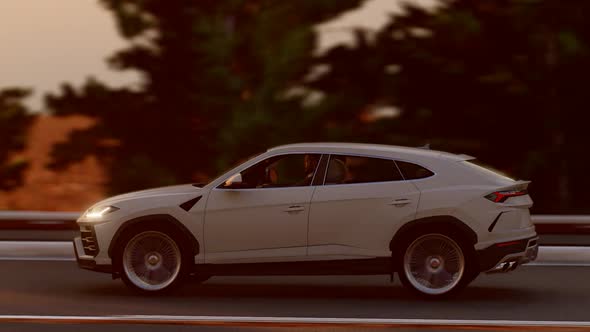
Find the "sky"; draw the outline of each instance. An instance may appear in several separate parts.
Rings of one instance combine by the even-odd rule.
[[[31,106],[37,109],[41,106],[42,95],[49,91],[57,92],[61,82],[70,82],[79,86],[90,74],[115,85],[119,85],[137,81],[137,76],[132,73],[121,73],[109,69],[105,60],[112,52],[125,46],[125,41],[118,36],[113,19],[108,11],[99,6],[97,0],[0,0],[0,88],[8,86],[23,86],[35,89],[35,95],[30,101]]]
[[[94,76],[114,86],[136,84],[140,77],[132,71],[120,72],[111,70],[105,60],[116,50],[123,48],[127,44],[118,35],[113,18],[110,13],[99,5],[98,0],[0,0],[0,89],[11,86],[28,87],[34,89],[34,94],[27,102],[34,111],[42,110],[42,96],[49,92],[57,92],[61,83],[70,82],[76,86],[85,81],[87,77]],[[340,43],[349,43],[351,39],[350,28],[359,27],[377,29],[386,23],[390,13],[399,12],[399,0],[368,0],[361,9],[345,13],[336,19],[318,26],[320,52]],[[429,7],[436,0],[410,0]]]

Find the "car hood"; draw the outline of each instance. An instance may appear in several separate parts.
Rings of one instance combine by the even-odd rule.
[[[168,186],[133,192],[128,193],[111,197],[104,200],[96,204],[97,205],[101,204],[101,205],[118,202],[135,199],[150,197],[161,196],[180,195],[193,194],[197,194],[201,192],[202,188],[191,184],[185,184],[181,185]]]

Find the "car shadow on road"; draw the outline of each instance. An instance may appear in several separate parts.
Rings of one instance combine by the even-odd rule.
[[[276,299],[315,299],[320,300],[343,299],[374,300],[392,300],[408,302],[419,302],[432,300],[414,294],[397,283],[390,285],[320,285],[299,283],[295,284],[289,283],[282,284],[278,283],[267,284],[261,283],[234,283],[206,283],[199,285],[186,285],[168,293],[154,296],[159,299],[187,299],[192,298],[199,299],[222,299],[226,298],[231,299],[265,298]],[[442,300],[469,302],[486,301],[517,301],[521,303],[532,302],[542,296],[529,289],[505,288],[473,285],[458,293]],[[150,297],[150,294],[139,294],[126,288],[121,284],[112,284],[112,286],[88,287],[83,291],[94,296],[115,297],[123,296],[128,297]]]
[[[280,298],[331,299],[380,299],[410,301],[424,301],[429,299],[419,296],[399,285],[383,286],[337,286],[315,285],[235,285],[202,285],[196,288],[186,288],[180,296],[191,296],[218,298],[223,297],[235,297],[248,298],[252,297]],[[512,299],[517,298],[523,300],[530,296],[528,292],[517,289],[475,286],[477,287],[470,287],[455,295],[448,298],[450,300],[474,301],[484,300],[488,301]]]

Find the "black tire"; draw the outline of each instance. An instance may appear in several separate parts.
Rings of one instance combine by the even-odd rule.
[[[115,252],[115,267],[119,273],[124,284],[134,291],[145,294],[160,294],[170,292],[178,287],[187,280],[190,271],[193,264],[190,247],[184,240],[184,235],[161,224],[149,222],[144,225],[138,225],[125,231],[119,239]],[[158,286],[156,283],[152,288],[149,282],[139,276],[130,264],[129,255],[133,255],[131,246],[142,240],[149,241],[151,237],[159,237],[164,241],[168,241],[171,249],[160,255],[159,265],[163,268],[166,263],[174,267],[172,275]],[[139,264],[138,269],[145,268],[147,271],[149,263],[148,259],[154,256],[149,256],[149,251],[145,256],[144,260],[139,259],[130,260]],[[163,273],[158,269],[159,273]]]
[[[201,284],[205,282],[211,278],[213,276],[209,275],[202,274],[196,273],[198,274],[193,274],[187,279],[189,279],[191,283],[196,283]]]
[[[461,234],[441,227],[429,227],[429,229],[421,229],[405,234],[403,242],[396,246],[397,250],[394,254],[395,269],[398,273],[401,283],[415,294],[428,298],[440,298],[453,295],[465,288],[479,273],[474,248]],[[453,272],[457,276],[449,286],[440,288],[425,286],[426,280],[414,275],[411,271],[411,266],[420,266],[421,260],[417,259],[412,261],[409,257],[417,257],[407,251],[412,250],[412,246],[417,249],[421,241],[435,241],[433,240],[447,241],[450,246],[460,251],[458,257],[462,257],[463,263],[463,273]],[[446,270],[445,261],[441,256],[441,252],[436,252],[437,248],[429,248],[428,250],[423,247],[425,251],[421,254],[428,255],[424,262],[425,266],[423,271],[434,267],[427,265],[427,259],[434,260],[431,264],[437,263],[436,271],[428,271],[432,274],[441,275],[442,273],[451,274]],[[446,264],[459,266],[458,262],[460,258],[454,257],[449,259]],[[427,283],[432,286],[432,278]],[[453,247],[453,242],[457,247]]]
[[[466,284],[465,286],[467,286],[472,282],[479,276],[480,272],[478,269],[472,268],[468,273],[465,280]]]

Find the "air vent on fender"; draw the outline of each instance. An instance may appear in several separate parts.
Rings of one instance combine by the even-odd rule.
[[[181,208],[188,212],[201,198],[203,196],[199,196],[195,198],[194,198],[183,203],[179,205]]]

